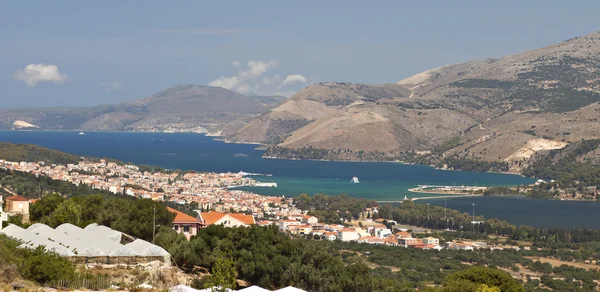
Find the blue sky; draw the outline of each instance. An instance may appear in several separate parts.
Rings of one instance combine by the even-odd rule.
[[[212,84],[227,85],[246,94],[292,93],[315,81],[345,81],[365,83],[394,82],[424,70],[447,64],[490,57],[498,57],[540,47],[599,30],[600,1],[577,1],[576,5],[568,1],[505,1],[324,1],[10,1],[0,1],[0,107],[61,106],[83,106],[121,102],[143,97],[177,84]]]

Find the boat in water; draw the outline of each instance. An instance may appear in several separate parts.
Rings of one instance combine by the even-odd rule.
[[[85,133],[84,132],[80,132],[79,135],[85,135]]]
[[[241,176],[261,176],[270,177],[273,175],[271,174],[266,174],[256,173],[252,173],[241,171],[237,173]]]
[[[353,183],[359,183],[359,179],[357,177],[353,177],[350,182]]]

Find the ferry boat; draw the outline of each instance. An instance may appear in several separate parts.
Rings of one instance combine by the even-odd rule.
[[[351,180],[351,183],[359,183],[359,179],[357,177],[353,177]]]
[[[85,135],[85,133],[84,132],[80,132],[79,135]]]

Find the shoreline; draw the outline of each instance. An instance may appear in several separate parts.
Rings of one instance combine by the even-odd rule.
[[[483,172],[462,170],[446,169],[431,165],[406,162],[401,160],[370,161],[360,160],[342,160],[320,159],[308,159],[288,158],[284,158],[273,156],[261,156],[265,159],[273,159],[297,161],[310,161],[333,162],[373,163],[397,163],[405,165],[421,166],[433,168],[437,170],[454,171],[460,171],[480,173],[487,173],[511,175],[517,175],[523,177],[527,177],[520,173],[487,171]],[[226,136],[215,135],[210,132],[179,131],[110,131],[88,130],[88,132],[97,133],[147,133],[178,134],[176,133],[185,134],[197,134],[212,138],[216,141],[219,141],[227,144],[258,145],[264,147],[268,147],[265,144],[257,142],[242,142],[223,139]],[[12,130],[0,130],[0,131],[11,132],[15,132],[19,131],[26,132],[72,132],[77,133],[85,130],[58,130],[36,129],[28,130],[14,129]],[[261,149],[254,149],[258,151],[265,151]]]

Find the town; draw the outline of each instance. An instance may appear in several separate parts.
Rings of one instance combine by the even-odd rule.
[[[482,242],[455,241],[440,245],[440,239],[428,236],[433,230],[411,226],[399,225],[392,220],[380,219],[371,220],[365,215],[378,213],[378,207],[364,209],[364,216],[350,220],[341,219],[342,224],[327,224],[319,222],[318,218],[307,214],[309,210],[302,210],[296,207],[292,198],[265,196],[234,188],[242,186],[256,186],[258,182],[243,175],[246,173],[153,172],[141,171],[138,166],[118,163],[101,160],[97,162],[84,160],[76,164],[59,165],[40,162],[16,162],[0,160],[0,168],[46,176],[56,180],[66,181],[76,185],[85,184],[93,188],[130,196],[174,203],[180,205],[188,204],[195,207],[195,217],[169,207],[176,216],[173,222],[173,228],[179,233],[183,233],[188,239],[197,234],[199,229],[214,224],[219,224],[229,227],[256,225],[260,226],[277,225],[280,231],[295,236],[319,240],[335,240],[413,248],[440,250],[444,248],[464,250],[473,250],[479,248],[506,248],[488,246]],[[14,194],[5,198],[7,207],[2,215],[3,221],[7,221],[7,215],[21,214],[28,221],[29,205],[35,203],[39,198],[25,198]],[[4,186],[5,191],[12,192]]]

